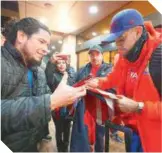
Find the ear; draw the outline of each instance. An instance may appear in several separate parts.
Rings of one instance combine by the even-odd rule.
[[[27,35],[22,31],[18,31],[17,34],[17,42],[21,44],[22,43],[27,40]]]
[[[140,36],[141,36],[143,30],[142,26],[138,26],[137,29],[137,35]]]

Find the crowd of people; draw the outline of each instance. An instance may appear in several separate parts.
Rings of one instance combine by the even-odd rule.
[[[55,136],[58,152],[105,152],[105,124],[106,120],[110,120],[114,124],[130,128],[132,132],[130,147],[130,152],[162,152],[161,123],[162,119],[161,114],[161,97],[162,93],[161,88],[161,80],[162,34],[155,29],[150,21],[144,21],[142,15],[137,10],[131,9],[127,9],[119,12],[112,18],[110,26],[110,32],[105,41],[110,42],[115,41],[118,51],[114,65],[104,62],[103,57],[103,48],[99,45],[94,44],[88,51],[89,57],[89,62],[77,71],[71,66],[69,56],[61,56],[61,53],[55,53],[50,57],[45,69],[40,67],[43,57],[49,53],[48,47],[50,43],[51,32],[49,28],[34,18],[29,17],[7,23],[3,31],[3,41],[1,45],[1,138],[4,144],[14,152],[38,152],[43,140],[51,141],[48,125],[52,117],[56,130]],[[114,105],[114,113],[113,115],[103,96],[94,92],[93,89],[101,89],[116,95],[117,99],[111,99]],[[116,135],[116,130],[112,129],[111,133]],[[118,141],[123,142],[119,136]],[[72,132],[70,129],[72,124]]]

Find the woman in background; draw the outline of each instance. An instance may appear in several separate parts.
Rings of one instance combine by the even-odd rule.
[[[56,140],[57,148],[58,152],[68,152],[69,139],[70,133],[70,126],[71,120],[69,117],[70,113],[68,107],[63,107],[56,109],[53,111],[52,112],[52,117],[55,124],[56,130]],[[67,84],[72,86],[75,82],[75,72],[70,70],[67,63],[65,59],[60,59],[56,61],[54,62],[56,63],[49,63],[53,65],[54,66],[47,67],[49,66],[48,64],[46,68],[46,72],[47,72],[48,71],[52,72],[51,77],[49,77],[47,76],[48,74],[46,73],[48,85],[50,88],[52,93],[53,92],[54,92],[57,87],[62,79],[63,76],[66,72],[68,76],[68,79]],[[52,67],[52,71],[51,69]]]

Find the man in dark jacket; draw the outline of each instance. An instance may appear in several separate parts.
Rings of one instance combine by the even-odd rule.
[[[84,87],[78,88],[73,88],[67,85],[66,86],[67,77],[65,74],[60,84],[54,93],[50,94],[47,87],[45,75],[44,75],[42,70],[38,67],[42,60],[43,56],[47,54],[47,48],[50,41],[50,33],[47,27],[36,20],[32,18],[25,18],[21,20],[14,23],[10,28],[6,34],[5,32],[6,41],[4,45],[1,49],[1,62],[3,63],[1,69],[1,122],[2,120],[1,128],[1,132],[2,140],[12,151],[17,152],[33,152],[37,151],[37,143],[43,139],[45,135],[44,127],[50,122],[51,115],[51,111],[58,107],[66,105],[71,103],[79,97],[86,94]]]
[[[104,150],[104,140],[105,132],[104,123],[109,117],[109,112],[108,107],[105,102],[95,97],[92,93],[88,92],[88,94],[78,102],[78,104],[76,110],[72,132],[71,148],[70,148],[72,152],[86,152],[90,151],[103,152]],[[96,46],[91,47],[89,51],[90,62],[80,69],[77,76],[77,81],[79,81],[89,76],[90,75],[94,77],[97,76],[103,77],[110,73],[111,69],[111,64],[107,64],[103,62],[102,48],[98,45],[94,45]]]

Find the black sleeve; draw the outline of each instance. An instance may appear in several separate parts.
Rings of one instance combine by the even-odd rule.
[[[162,44],[160,44],[153,53],[151,59],[150,58],[149,68],[150,74],[152,78],[153,82],[159,93],[160,97],[162,96],[161,83],[161,76],[162,62],[161,63],[162,59]]]
[[[69,67],[67,71],[68,73],[68,84],[71,86],[76,83],[76,78],[77,74],[74,69],[75,68]]]
[[[53,74],[55,71],[55,65],[53,64],[49,61],[47,64],[45,71],[46,78],[47,82],[47,84],[49,87],[52,92],[52,84],[53,78]]]
[[[76,74],[75,81],[77,82],[81,80],[81,78],[82,80],[84,75],[83,74],[85,70],[85,67],[83,67],[79,69]]]
[[[2,123],[1,127],[3,132],[18,131],[26,129],[30,129],[33,127],[40,127],[45,125],[49,122],[51,117],[50,102],[50,95],[48,94],[37,97],[33,96],[34,97],[19,97],[9,100],[10,99],[5,99],[1,100],[1,119]]]

